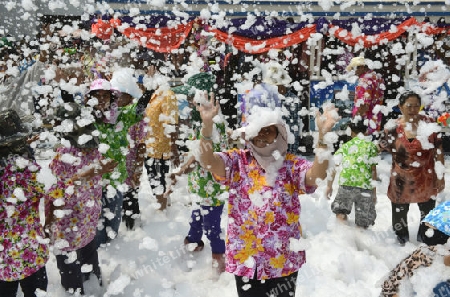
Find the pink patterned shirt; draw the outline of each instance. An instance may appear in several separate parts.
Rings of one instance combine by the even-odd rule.
[[[355,93],[354,106],[352,112],[352,117],[354,117],[357,113],[358,108],[361,104],[365,104],[369,105],[369,109],[364,116],[364,119],[369,119],[368,130],[368,135],[370,135],[375,131],[379,131],[381,126],[382,116],[381,111],[374,111],[374,108],[378,105],[383,105],[384,95],[384,90],[385,88],[383,79],[380,74],[375,73],[375,72],[371,70],[366,72],[359,77],[357,86],[355,88]]]
[[[72,251],[77,250],[85,246],[93,240],[95,236],[98,222],[102,207],[102,190],[101,175],[98,175],[88,180],[84,180],[80,183],[73,184],[69,179],[80,170],[80,172],[87,170],[88,166],[99,163],[102,157],[101,153],[96,149],[80,149],[73,146],[69,148],[61,147],[56,149],[56,154],[49,166],[53,173],[57,177],[58,181],[53,188],[49,190],[49,196],[48,203],[52,203],[55,198],[64,198],[64,204],[61,209],[70,211],[61,217],[55,217],[54,222],[51,227],[51,237],[53,245],[59,250],[66,251]]]
[[[226,152],[216,153],[224,160],[226,169],[226,176],[222,178],[216,176],[217,181],[229,186],[228,230],[226,244],[226,271],[239,276],[245,276],[251,278],[257,273],[257,279],[271,279],[289,275],[299,270],[305,261],[305,251],[291,250],[290,239],[300,240],[301,236],[300,212],[301,208],[299,195],[313,192],[315,188],[305,186],[305,179],[306,173],[313,163],[288,153],[272,187],[267,183],[265,171],[261,168],[248,150],[233,149]]]

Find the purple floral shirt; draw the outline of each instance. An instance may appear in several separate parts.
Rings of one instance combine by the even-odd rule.
[[[24,279],[44,267],[49,257],[48,246],[40,220],[39,213],[39,206],[40,200],[44,195],[43,185],[36,180],[36,176],[40,169],[39,165],[35,162],[26,160],[22,158],[15,159],[11,158],[7,160],[8,165],[4,168],[0,167],[0,280],[10,282]]]
[[[126,163],[127,175],[126,184],[131,186],[132,182],[131,181],[134,174],[135,164],[134,164],[137,157],[138,150],[138,146],[143,143],[145,143],[147,133],[146,128],[148,124],[145,120],[142,120],[137,123],[131,126],[128,132],[129,144],[128,149],[128,153],[126,157]]]
[[[305,179],[306,173],[313,163],[288,153],[272,187],[267,183],[265,171],[261,168],[248,150],[233,149],[226,152],[217,153],[225,162],[226,174],[225,178],[216,177],[217,181],[229,187],[228,226],[226,245],[226,271],[237,275],[252,278],[257,270],[257,279],[271,279],[289,275],[299,270],[305,261],[305,251],[291,250],[290,239],[300,240],[301,236],[300,212],[301,208],[299,195],[313,192],[315,188],[305,186]]]
[[[84,171],[94,164],[98,164],[102,157],[101,153],[96,149],[80,149],[73,146],[69,148],[65,147],[60,147],[56,149],[56,154],[49,166],[53,173],[58,179],[56,184],[48,192],[49,198],[46,202],[51,203],[57,199],[63,199],[64,205],[57,208],[68,212],[63,215],[55,215],[51,230],[51,239],[53,244],[58,250],[67,251],[72,251],[77,250],[85,246],[93,240],[95,236],[98,222],[102,207],[102,180],[100,174],[88,180],[84,180],[80,183],[74,183],[68,180],[75,174]],[[49,209],[49,203],[46,208]]]

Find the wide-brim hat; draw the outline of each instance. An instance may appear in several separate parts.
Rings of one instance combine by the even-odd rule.
[[[213,74],[206,72],[202,72],[196,74],[192,76],[187,80],[186,84],[172,88],[172,91],[177,94],[192,95],[196,94],[196,90],[208,91],[209,92],[213,90],[214,85],[216,82],[216,78]]]
[[[366,65],[366,61],[365,61],[364,57],[358,56],[360,57],[356,57],[352,58],[349,64],[346,68],[347,71],[350,71],[360,66],[364,66]]]
[[[120,91],[120,92],[128,94],[137,99],[142,96],[142,92],[137,83],[137,79],[134,76],[134,70],[130,68],[121,68],[114,71],[110,82],[111,84],[111,89]]]
[[[430,225],[448,236],[450,236],[450,201],[445,201],[438,205],[426,215],[422,222],[426,223]]]
[[[263,81],[266,83],[278,86],[279,85],[288,85],[290,84],[292,80],[285,68],[280,64],[272,61],[273,62],[268,62],[263,68]]]

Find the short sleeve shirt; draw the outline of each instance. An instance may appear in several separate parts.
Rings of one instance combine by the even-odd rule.
[[[58,181],[49,191],[49,196],[46,203],[53,203],[54,200],[59,198],[64,199],[64,203],[63,210],[69,210],[69,213],[61,217],[55,217],[51,230],[51,238],[54,245],[58,250],[67,251],[72,251],[77,250],[85,246],[93,240],[96,234],[97,226],[102,207],[102,189],[101,176],[98,175],[88,180],[85,180],[75,185],[69,180],[75,174],[86,170],[91,166],[99,163],[102,158],[101,153],[96,149],[87,149],[81,150],[73,146],[69,148],[65,147],[61,147],[56,150],[56,154],[49,166],[53,174],[57,177]]]
[[[343,144],[341,148],[336,151],[335,155],[342,155],[342,160],[341,164],[342,170],[339,177],[339,185],[350,186],[365,189],[373,189],[372,180],[373,179],[372,172],[372,167],[377,164],[376,158],[378,154],[378,151],[376,145],[370,141],[358,137],[354,137],[349,141]]]
[[[40,221],[39,208],[40,201],[44,196],[44,185],[37,181],[37,174],[41,168],[36,162],[32,161],[25,163],[20,161],[16,162],[15,158],[10,158],[5,168],[0,168],[0,273],[0,280],[9,282],[21,280],[31,275],[44,267],[49,257],[48,245],[45,240],[45,236],[43,228]]]
[[[198,195],[201,199],[200,204],[207,206],[219,206],[224,204],[224,193],[227,189],[227,187],[219,184],[214,179],[210,172],[197,164],[195,170],[188,174],[188,184],[190,192]],[[225,128],[225,124],[221,123],[215,125],[217,131],[219,135],[219,140],[220,141],[213,143],[214,151],[218,152],[228,149],[228,141]],[[199,130],[195,138],[199,138]]]
[[[290,240],[301,240],[300,205],[299,195],[313,192],[315,188],[306,186],[305,181],[306,173],[313,163],[288,153],[273,183],[269,184],[266,174],[248,150],[233,149],[225,152],[217,153],[225,162],[226,174],[225,178],[215,177],[218,181],[225,185],[229,186],[228,225],[226,244],[226,271],[239,276],[253,277],[256,270],[258,279],[269,279],[287,276],[299,270],[305,261],[305,251],[290,250]]]
[[[164,91],[157,91],[153,95],[149,104],[146,109],[146,117],[148,118],[147,137],[147,142],[146,140],[148,156],[152,158],[166,160],[170,158],[171,148],[171,138],[170,134],[175,131],[175,127],[169,127],[178,124],[179,115],[178,102],[174,92],[170,90],[166,90]]]
[[[130,127],[140,121],[142,117],[137,115],[136,114],[136,104],[132,104],[124,107],[119,108],[119,113],[115,124],[103,123],[96,124],[96,127],[101,133],[99,137],[100,142],[109,145],[109,149],[104,153],[104,157],[117,161],[118,163],[113,173],[108,173],[103,176],[104,180],[116,186],[124,183],[127,177],[126,158],[128,151],[128,132]]]

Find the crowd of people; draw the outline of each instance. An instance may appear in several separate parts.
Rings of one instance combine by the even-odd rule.
[[[0,125],[6,128],[0,132],[0,248],[0,290],[3,296],[16,297],[19,284],[25,297],[39,296],[38,291],[46,291],[48,281],[45,266],[49,258],[49,245],[53,247],[63,287],[68,293],[84,295],[83,282],[94,276],[102,286],[102,276],[98,258],[98,249],[108,245],[119,235],[119,226],[123,220],[129,231],[139,227],[140,211],[138,197],[142,173],[145,168],[158,210],[163,213],[170,204],[171,189],[181,175],[188,174],[189,192],[198,209],[192,211],[189,231],[184,241],[187,251],[197,253],[204,249],[203,234],[210,240],[213,267],[217,276],[224,271],[234,274],[238,296],[264,296],[282,286],[288,288],[276,296],[294,296],[298,272],[306,260],[305,251],[292,249],[292,241],[302,241],[300,195],[313,192],[328,182],[326,197],[332,198],[331,209],[341,221],[346,221],[354,205],[356,226],[369,229],[376,221],[376,188],[378,181],[376,167],[381,151],[392,155],[392,169],[387,195],[392,205],[392,227],[400,246],[409,241],[407,215],[411,202],[419,205],[421,221],[416,241],[427,243],[410,257],[421,266],[428,266],[439,256],[448,265],[449,248],[446,244],[450,232],[448,205],[437,198],[445,186],[444,177],[445,165],[440,128],[433,119],[421,112],[422,100],[418,92],[406,91],[397,98],[401,116],[381,126],[383,113],[384,85],[382,77],[369,67],[371,62],[360,55],[352,59],[347,68],[349,74],[358,77],[350,125],[351,139],[335,151],[332,129],[340,118],[333,104],[324,104],[321,112],[316,113],[315,155],[313,161],[301,156],[298,133],[300,123],[298,99],[286,86],[292,82],[281,60],[255,65],[255,76],[239,107],[240,128],[232,129],[221,111],[217,78],[194,51],[188,63],[191,70],[173,86],[167,65],[153,53],[132,42],[118,40],[108,43],[93,39],[72,48],[55,43],[50,25],[45,25],[40,41],[57,47],[41,46],[40,52],[22,73],[13,73],[21,62],[10,45],[2,43],[2,77]],[[35,178],[41,167],[35,159],[42,141],[51,142],[53,153],[48,167],[57,179],[48,190]],[[392,273],[383,285],[382,296],[397,296],[400,270],[411,261],[407,258]],[[228,204],[226,239],[220,227],[225,203]],[[39,202],[45,200],[45,225],[40,224]],[[338,193],[333,200],[334,175],[340,167]],[[82,269],[87,264],[91,270]]]

